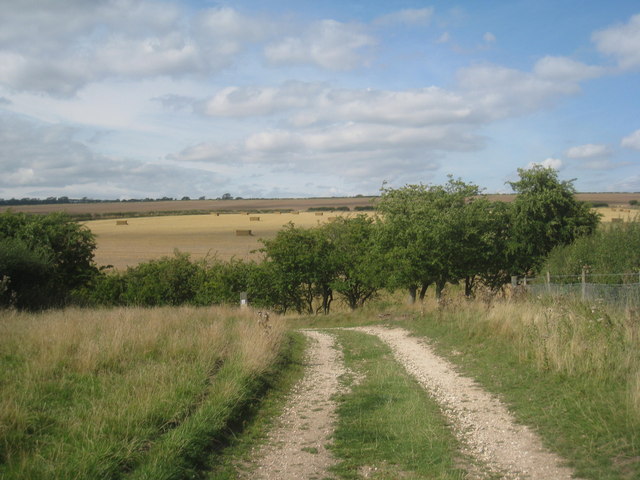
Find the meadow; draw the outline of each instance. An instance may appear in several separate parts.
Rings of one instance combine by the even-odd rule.
[[[145,309],[128,308],[107,310],[70,309],[31,314],[7,310],[0,313],[0,478],[57,479],[82,478],[186,478],[213,445],[224,443],[230,425],[246,417],[247,411],[281,369],[288,347],[283,324],[273,318],[270,329],[256,329],[254,312],[228,308],[204,309],[187,308]]]

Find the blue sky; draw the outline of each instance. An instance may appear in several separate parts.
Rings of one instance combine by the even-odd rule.
[[[493,192],[509,192],[505,182],[516,178],[518,169],[538,163],[557,168],[562,179],[573,179],[578,191],[640,191],[640,4],[636,1],[594,1],[400,2],[200,1],[0,0],[0,198],[56,196],[114,198],[205,196],[290,197],[377,194],[384,180],[396,188],[408,183],[442,183],[449,173]]]

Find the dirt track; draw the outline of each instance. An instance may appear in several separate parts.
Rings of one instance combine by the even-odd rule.
[[[571,470],[562,466],[562,459],[544,448],[538,436],[525,426],[516,424],[513,417],[499,400],[482,389],[471,379],[458,374],[447,361],[436,355],[426,343],[409,335],[407,331],[398,328],[390,329],[379,327],[360,327],[349,329],[377,336],[391,347],[397,361],[405,367],[441,406],[444,413],[451,421],[455,433],[461,441],[466,454],[476,460],[476,464],[468,474],[469,479],[492,478],[546,480],[563,480],[573,478]],[[325,447],[332,434],[336,406],[330,397],[340,390],[338,378],[345,373],[340,352],[335,349],[332,337],[325,333],[308,330],[305,334],[313,341],[308,353],[309,366],[303,379],[292,394],[278,427],[271,435],[268,445],[256,454],[257,469],[249,478],[272,479],[291,479],[332,478],[326,469],[335,462]]]
[[[297,384],[288,401],[283,414],[277,422],[278,426],[270,433],[268,443],[256,453],[254,458],[255,468],[247,478],[269,480],[291,480],[331,478],[326,470],[336,462],[326,448],[333,430],[336,404],[332,397],[340,391],[339,377],[346,373],[341,352],[334,347],[333,336],[315,331],[304,331],[311,343],[307,354],[307,367],[303,379]]]

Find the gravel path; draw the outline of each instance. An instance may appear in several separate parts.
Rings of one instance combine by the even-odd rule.
[[[277,427],[270,433],[267,443],[255,453],[253,462],[257,467],[245,478],[271,480],[282,480],[321,479],[332,478],[327,470],[335,461],[325,446],[329,441],[334,428],[336,404],[332,397],[341,390],[338,378],[347,372],[343,364],[341,351],[334,347],[334,338],[328,334],[315,331],[303,331],[310,341],[307,356],[307,367],[303,378],[295,387],[287,402],[284,412],[277,423]]]
[[[433,353],[432,349],[422,341],[410,336],[408,332],[400,328],[389,329],[381,327],[360,327],[351,329],[378,336],[391,347],[396,358],[442,406],[445,414],[453,423],[456,435],[461,439],[467,454],[478,460],[489,471],[484,475],[473,472],[481,477],[493,474],[505,479],[560,480],[572,478],[572,470],[561,466],[562,459],[546,450],[539,439],[529,428],[518,424],[500,401],[479,387],[472,379],[458,375],[448,362]]]

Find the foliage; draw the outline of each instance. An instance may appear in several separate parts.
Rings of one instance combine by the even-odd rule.
[[[341,295],[351,309],[361,307],[369,300],[374,297],[377,291],[384,286],[383,274],[384,270],[384,260],[375,244],[375,228],[374,221],[365,215],[360,215],[350,218],[338,217],[322,227],[321,232],[328,240],[330,244],[331,265],[335,267],[335,275],[330,286]]]
[[[31,250],[23,241],[13,238],[1,238],[0,243],[0,280],[3,280],[3,285],[0,291],[0,307],[35,308],[47,305],[48,301],[47,293],[53,268],[51,260],[43,250]]]
[[[572,181],[560,181],[555,170],[538,165],[528,169],[518,169],[520,180],[513,182],[508,182],[514,191],[519,193],[513,203],[513,215],[511,237],[509,244],[509,254],[513,257],[513,270],[522,273],[538,269],[549,252],[556,246],[569,244],[577,238],[594,232],[599,222],[599,215],[591,211],[586,204],[575,199],[575,191]]]
[[[40,216],[20,213],[5,212],[0,215],[0,240],[4,242],[3,254],[4,260],[0,276],[9,276],[9,287],[16,299],[16,305],[21,308],[41,308],[47,306],[64,304],[69,298],[72,291],[89,283],[99,271],[93,261],[94,251],[96,246],[93,234],[86,228],[74,222],[66,214],[56,213]],[[15,281],[7,274],[9,267]],[[33,292],[34,286],[38,286],[39,292]]]
[[[438,298],[446,283],[465,279],[467,293],[471,294],[474,280],[479,274],[487,282],[493,284],[503,281],[505,275],[501,274],[507,266],[503,252],[505,234],[509,226],[506,206],[477,198],[479,187],[451,178],[442,186],[409,185],[399,189],[384,188],[377,208],[383,215],[380,231],[380,247],[386,255],[391,274],[389,286],[408,288],[411,296],[415,299],[417,289],[421,287],[421,300],[429,284],[435,283]]]
[[[272,262],[273,274],[278,277],[278,284],[287,299],[287,303],[300,313],[305,312],[314,313],[314,301],[318,295],[321,299],[323,311],[328,312],[332,295],[331,283],[335,276],[335,267],[331,253],[331,245],[319,229],[302,229],[290,223],[280,230],[274,239],[261,239],[267,262]]]
[[[212,261],[208,261],[201,264],[202,272],[198,277],[199,283],[196,287],[195,295],[193,302],[197,305],[205,305],[238,304],[241,292],[246,292],[248,287],[249,278],[252,272],[255,268],[255,262],[248,262],[238,259],[232,259],[227,262],[216,259]]]
[[[540,270],[544,272],[548,271],[555,275],[580,275],[583,267],[588,266],[591,273],[601,274],[618,273],[627,273],[634,274],[635,279],[640,269],[640,222],[635,222],[611,224],[600,228],[592,235],[579,238],[569,245],[561,245],[552,250]],[[613,279],[619,281],[624,277]]]

